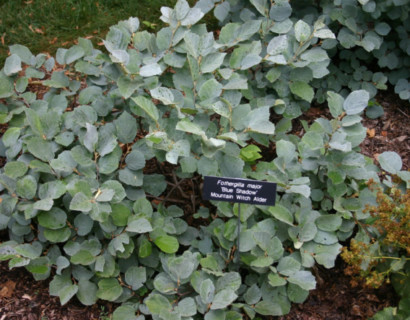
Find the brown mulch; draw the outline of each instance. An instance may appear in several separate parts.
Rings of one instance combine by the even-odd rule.
[[[345,264],[339,259],[335,268],[329,270],[318,267],[314,270],[317,281],[317,289],[311,291],[307,300],[302,304],[294,304],[289,314],[283,317],[275,318],[282,320],[348,320],[367,319],[385,307],[397,305],[397,298],[392,288],[387,285],[376,290],[359,286],[353,288],[350,284],[350,278],[343,273]],[[30,273],[23,268],[8,270],[7,262],[0,262],[0,320],[40,320],[44,319],[53,320],[86,320],[100,319],[105,315],[111,314],[115,306],[111,303],[105,302],[88,307],[82,306],[74,297],[66,306],[61,306],[58,298],[49,296],[48,289],[49,280],[36,282]],[[404,102],[391,94],[383,93],[377,100],[383,106],[385,113],[380,119],[371,119],[365,118],[363,122],[367,129],[367,137],[361,146],[363,154],[376,160],[378,155],[386,151],[395,151],[403,158],[403,170],[410,170],[410,130],[409,121],[410,107],[408,102]],[[185,193],[189,194],[191,186],[176,182],[170,177],[171,185],[166,188],[172,198],[176,196],[172,191],[177,184]],[[318,108],[312,108],[307,116],[312,119],[322,116],[327,116],[325,111]],[[6,239],[5,231],[0,231],[0,242]],[[4,133],[6,126],[0,124],[0,137]],[[6,160],[0,157],[0,167],[4,166]],[[192,207],[199,205],[194,201]],[[268,317],[264,319],[275,319]]]
[[[364,118],[363,124],[367,129],[367,138],[361,145],[361,152],[365,155],[377,161],[378,155],[386,151],[393,151],[397,153],[401,156],[403,162],[403,166],[402,170],[410,170],[410,106],[408,101],[404,101],[392,93],[384,93],[376,98],[377,100],[384,110],[384,115],[377,119]]]
[[[368,319],[373,316],[376,312],[380,311],[386,307],[397,305],[398,301],[396,294],[391,286],[384,285],[378,289],[369,288],[360,285],[355,287],[351,287],[351,277],[344,274],[345,264],[339,256],[335,268],[327,270],[320,266],[316,269],[313,269],[317,282],[317,288],[309,293],[308,299],[302,304],[296,304],[292,305],[291,312],[285,316],[278,319],[283,320],[355,320]]]
[[[113,310],[112,304],[108,303],[101,304],[97,304],[88,307],[84,306],[74,298],[65,306],[61,306],[58,297],[50,296],[48,287],[50,280],[40,281],[35,281],[32,275],[24,268],[20,268],[9,270],[6,261],[0,262],[0,320],[90,320],[99,319],[104,312],[111,313]]]
[[[7,130],[8,126],[7,124],[0,124],[0,136],[1,138],[6,130]],[[6,163],[6,158],[0,156],[0,168],[4,167]]]

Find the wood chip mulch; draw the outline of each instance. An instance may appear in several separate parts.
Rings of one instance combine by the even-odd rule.
[[[403,166],[402,170],[410,170],[410,102],[399,99],[396,95],[383,93],[377,97],[377,100],[384,110],[384,115],[377,119],[364,118],[363,124],[367,129],[367,138],[361,145],[361,150],[363,154],[377,161],[378,156],[385,151],[393,151],[397,153],[401,156],[403,162]]]
[[[289,314],[278,319],[283,320],[360,320],[369,319],[377,312],[382,310],[386,307],[398,305],[398,299],[392,287],[385,285],[377,289],[366,287],[360,284],[354,287],[351,284],[351,277],[344,274],[345,264],[339,256],[336,262],[335,268],[329,269],[325,269],[319,266],[312,269],[317,281],[317,285],[316,289],[310,292],[307,300],[302,304],[294,304]]]
[[[49,285],[50,279],[43,281],[35,281],[32,275],[24,268],[20,268],[9,270],[6,262],[2,261],[0,265],[0,320],[96,320],[101,318],[104,314],[112,313],[114,309],[112,304],[108,303],[103,305],[98,304],[88,307],[84,306],[74,297],[66,306],[61,306],[58,297],[49,296]]]

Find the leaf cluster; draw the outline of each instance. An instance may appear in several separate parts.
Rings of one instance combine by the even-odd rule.
[[[319,47],[324,50],[331,59],[330,64],[318,50],[315,55],[318,66],[310,77],[305,73],[299,75],[299,79],[287,79],[291,81],[301,80],[309,83],[315,90],[315,97],[322,103],[325,99],[326,91],[330,90],[345,94],[349,91],[363,89],[369,92],[371,98],[375,97],[378,90],[386,90],[388,85],[394,86],[394,91],[404,100],[409,100],[410,96],[409,74],[410,58],[409,43],[410,21],[408,1],[391,1],[387,0],[379,1],[360,0],[338,1],[307,1],[289,4],[285,1],[252,0],[248,1],[226,1],[217,6],[218,12],[215,16],[224,24],[228,22],[240,22],[245,20],[255,13],[266,17],[266,29],[281,34],[287,34],[292,29],[301,46],[293,48],[294,56],[287,57],[293,60],[293,66],[305,67],[308,54],[300,55],[305,49],[304,45],[305,41],[309,41],[310,30],[315,32],[315,37],[319,38]],[[326,27],[314,30],[319,26]],[[295,24],[298,20],[303,22]]]
[[[174,8],[163,7],[161,19],[168,25],[155,34],[140,30],[139,19],[131,18],[111,27],[104,42],[107,53],[94,48],[89,40],[81,39],[71,48],[58,50],[55,58],[42,54],[35,56],[23,45],[10,46],[10,55],[0,73],[0,121],[9,127],[0,140],[0,156],[6,157],[8,163],[0,170],[0,229],[7,229],[11,240],[0,245],[0,259],[9,260],[10,268],[25,266],[39,280],[53,276],[49,292],[65,303],[75,296],[85,305],[94,304],[98,298],[123,304],[114,313],[114,319],[228,319],[255,318],[256,314],[276,316],[288,313],[292,303],[302,303],[317,284],[310,269],[317,263],[331,269],[344,241],[352,236],[356,220],[367,219],[364,207],[378,196],[365,182],[370,179],[388,186],[393,183],[387,174],[381,183],[378,169],[370,159],[360,154],[359,146],[367,134],[360,121],[372,95],[363,88],[346,93],[328,89],[323,95],[332,117],[301,122],[304,135],[292,134],[292,120],[310,107],[318,92],[312,83],[329,75],[330,56],[322,40],[337,38],[320,17],[315,21],[292,18],[293,9],[287,0],[271,4],[266,1],[250,1],[251,9],[239,1],[200,0],[191,8],[185,0],[179,0]],[[198,193],[203,175],[249,178],[277,183],[277,205],[273,207],[241,205],[240,234],[237,230],[238,204],[223,202],[203,203]],[[408,188],[410,180],[397,153],[387,152],[378,157],[383,170],[404,180],[399,188]],[[217,36],[200,23],[201,18],[212,9],[219,20],[235,20],[224,24]],[[273,160],[259,158],[261,148],[274,151]],[[240,251],[240,273],[233,257]],[[180,198],[171,197],[176,189]]]
[[[396,319],[404,319],[408,316],[410,291],[408,285],[409,281],[410,241],[410,194],[408,189],[404,194],[398,188],[390,188],[389,195],[381,190],[378,190],[377,199],[377,205],[367,207],[364,212],[370,214],[369,218],[359,224],[361,229],[354,239],[351,240],[349,248],[344,247],[341,256],[349,265],[345,272],[358,279],[365,281],[366,285],[378,288],[385,283],[392,283],[397,292],[401,298]]]

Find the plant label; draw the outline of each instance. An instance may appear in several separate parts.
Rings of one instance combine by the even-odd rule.
[[[276,191],[276,183],[255,180],[236,178],[217,177],[211,176],[204,176],[203,193],[203,199],[208,200],[224,201],[231,202],[244,203],[256,205],[262,205],[273,206],[275,205]]]

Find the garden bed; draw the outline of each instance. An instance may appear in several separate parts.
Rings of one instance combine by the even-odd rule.
[[[352,278],[344,273],[346,265],[339,257],[334,269],[328,269],[318,266],[313,270],[318,284],[316,289],[310,292],[308,299],[302,304],[294,304],[289,315],[276,318],[283,320],[330,320],[367,319],[385,307],[398,305],[398,298],[390,285],[384,285],[378,289],[369,288],[360,283],[356,286],[352,287]],[[49,296],[49,281],[35,281],[30,273],[23,268],[8,269],[7,261],[2,261],[0,265],[0,320],[81,320],[108,319],[117,305],[107,302],[100,302],[90,307],[83,306],[76,299],[61,307],[58,297]],[[395,95],[386,93],[381,93],[378,98],[379,103],[383,106],[385,114],[377,119],[364,118],[364,124],[368,130],[367,136],[361,146],[362,153],[376,160],[378,155],[385,151],[394,151],[400,154],[403,160],[403,169],[410,170],[410,127],[402,124],[408,123],[410,106],[397,99]],[[303,118],[308,121],[326,115],[326,109],[312,108]],[[157,171],[158,167],[153,163],[145,168],[152,173]],[[0,242],[7,240],[7,235],[4,231],[0,233]],[[186,212],[191,212],[190,201],[186,201]],[[191,223],[195,221],[187,215],[187,221]],[[0,159],[1,166],[5,165],[5,159]],[[171,203],[173,199],[171,192],[168,199]],[[181,200],[180,194],[176,194],[175,199]],[[274,317],[265,317],[264,319],[274,319]],[[188,193],[190,187],[185,185]],[[4,131],[1,130],[0,138]],[[169,186],[168,191],[173,189]]]
[[[109,318],[115,320],[153,318],[167,320],[194,319],[216,320],[263,319],[366,319],[387,306],[399,306],[382,311],[405,317],[409,309],[408,206],[410,180],[408,115],[410,88],[405,66],[410,62],[403,38],[407,38],[408,17],[400,14],[408,7],[405,2],[346,5],[312,1],[306,9],[285,0],[218,1],[200,0],[191,8],[187,0],[179,0],[174,8],[161,8],[161,19],[167,26],[154,34],[140,28],[141,20],[132,17],[111,27],[104,41],[95,46],[90,39],[81,38],[69,49],[59,48],[53,58],[48,54],[33,55],[29,48],[14,44],[0,74],[0,149],[0,167],[0,260],[9,260],[9,277],[0,280],[0,318],[34,319]],[[265,206],[203,200],[201,195],[205,176],[245,178],[275,183],[276,205]],[[220,31],[213,32],[200,22],[210,12],[220,21]],[[381,287],[377,290],[365,288],[359,279],[346,276],[358,273],[367,276],[366,283]],[[244,190],[220,188],[232,198],[241,199]],[[29,275],[18,267],[25,267],[38,282],[31,284]],[[392,283],[395,291],[382,283]]]

